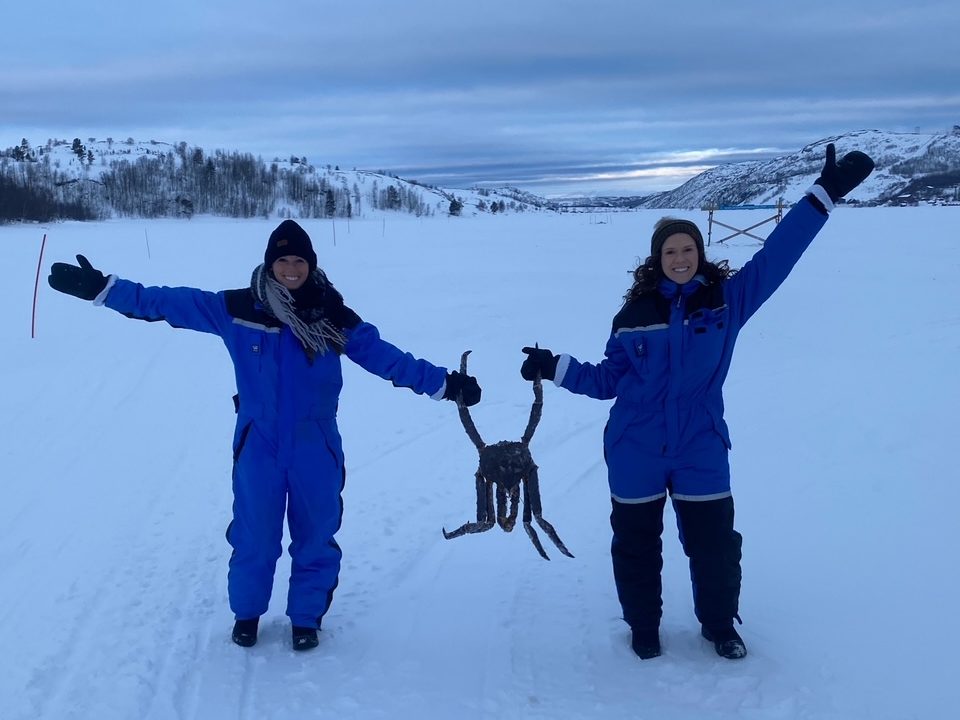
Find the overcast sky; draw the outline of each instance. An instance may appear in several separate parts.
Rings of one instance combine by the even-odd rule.
[[[704,168],[726,161],[788,153],[823,137],[865,128],[943,133],[960,120],[960,3],[949,1],[755,2],[643,2],[639,0],[486,0],[480,4],[430,0],[324,2],[303,0],[168,0],[151,4],[101,0],[90,3],[36,0],[3,5],[4,38],[0,44],[0,147],[55,138],[135,138],[251,152],[264,158],[306,156],[311,163],[380,170],[446,187],[511,184],[543,195],[583,192],[636,194],[675,187]]]

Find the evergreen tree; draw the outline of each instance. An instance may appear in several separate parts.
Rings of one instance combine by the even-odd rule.
[[[401,208],[400,194],[397,188],[391,184],[387,189],[385,207],[388,209],[395,210]]]
[[[325,213],[327,217],[334,217],[336,209],[335,197],[333,190],[328,188],[325,193],[326,197],[325,204]]]

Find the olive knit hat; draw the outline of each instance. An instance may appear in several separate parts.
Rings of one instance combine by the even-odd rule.
[[[659,258],[664,244],[671,235],[682,233],[691,236],[695,241],[701,262],[705,259],[705,252],[703,239],[700,230],[693,222],[676,218],[665,217],[658,221],[652,234],[650,256]]]

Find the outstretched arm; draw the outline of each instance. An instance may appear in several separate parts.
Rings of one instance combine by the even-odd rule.
[[[362,321],[348,331],[344,353],[354,362],[367,371],[393,383],[394,385],[409,388],[419,394],[426,394],[436,399],[442,399],[446,388],[447,370],[404,352],[381,338],[378,329],[372,324]]]
[[[612,333],[605,348],[605,359],[598,364],[582,363],[567,354],[555,355],[548,349],[526,347],[521,350],[528,355],[521,367],[521,375],[527,380],[534,380],[538,375],[547,380],[551,380],[557,385],[577,394],[581,394],[597,399],[610,399],[616,396],[616,389],[619,381],[629,369],[629,360],[621,343]]]
[[[111,276],[111,284],[107,287],[108,292],[102,301],[94,304],[102,304],[131,318],[149,321],[164,321],[174,327],[221,335],[225,326],[231,322],[226,310],[224,299],[221,294],[187,287],[145,287],[136,283]]]
[[[107,276],[93,267],[83,255],[77,255],[78,266],[65,263],[53,263],[48,281],[51,287],[61,292],[86,300],[93,301],[95,305],[104,305],[131,318],[152,321],[165,321],[172,326],[221,335],[222,329],[229,320],[222,297],[218,294],[191,288],[145,287],[139,284],[121,279],[114,275]]]
[[[630,361],[622,343],[612,333],[607,342],[603,359],[599,364],[583,363],[569,355],[559,355],[556,376],[553,382],[569,391],[596,399],[605,400],[616,397],[619,380],[630,370]]]
[[[391,381],[396,386],[408,387],[418,394],[428,394],[434,399],[461,400],[465,406],[471,406],[480,401],[481,390],[475,378],[464,373],[452,372],[403,352],[381,338],[376,327],[363,321],[355,311],[344,304],[342,295],[330,286],[331,292],[326,293],[323,300],[324,316],[340,329],[346,338],[344,353],[353,361],[369,372]]]

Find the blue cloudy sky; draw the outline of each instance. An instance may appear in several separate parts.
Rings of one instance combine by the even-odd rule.
[[[301,0],[169,0],[153,3],[105,0],[88,3],[36,0],[3,6],[4,37],[0,47],[0,148],[27,137],[35,145],[51,138],[128,137],[251,152],[267,159],[299,155],[313,163],[381,170],[448,187],[510,184],[544,195],[585,192],[636,194],[675,187],[704,168],[727,161],[792,152],[811,141],[857,129],[940,132],[960,123],[960,5],[950,1],[754,2],[643,2],[639,0],[487,0],[477,3],[430,0],[325,2]]]

